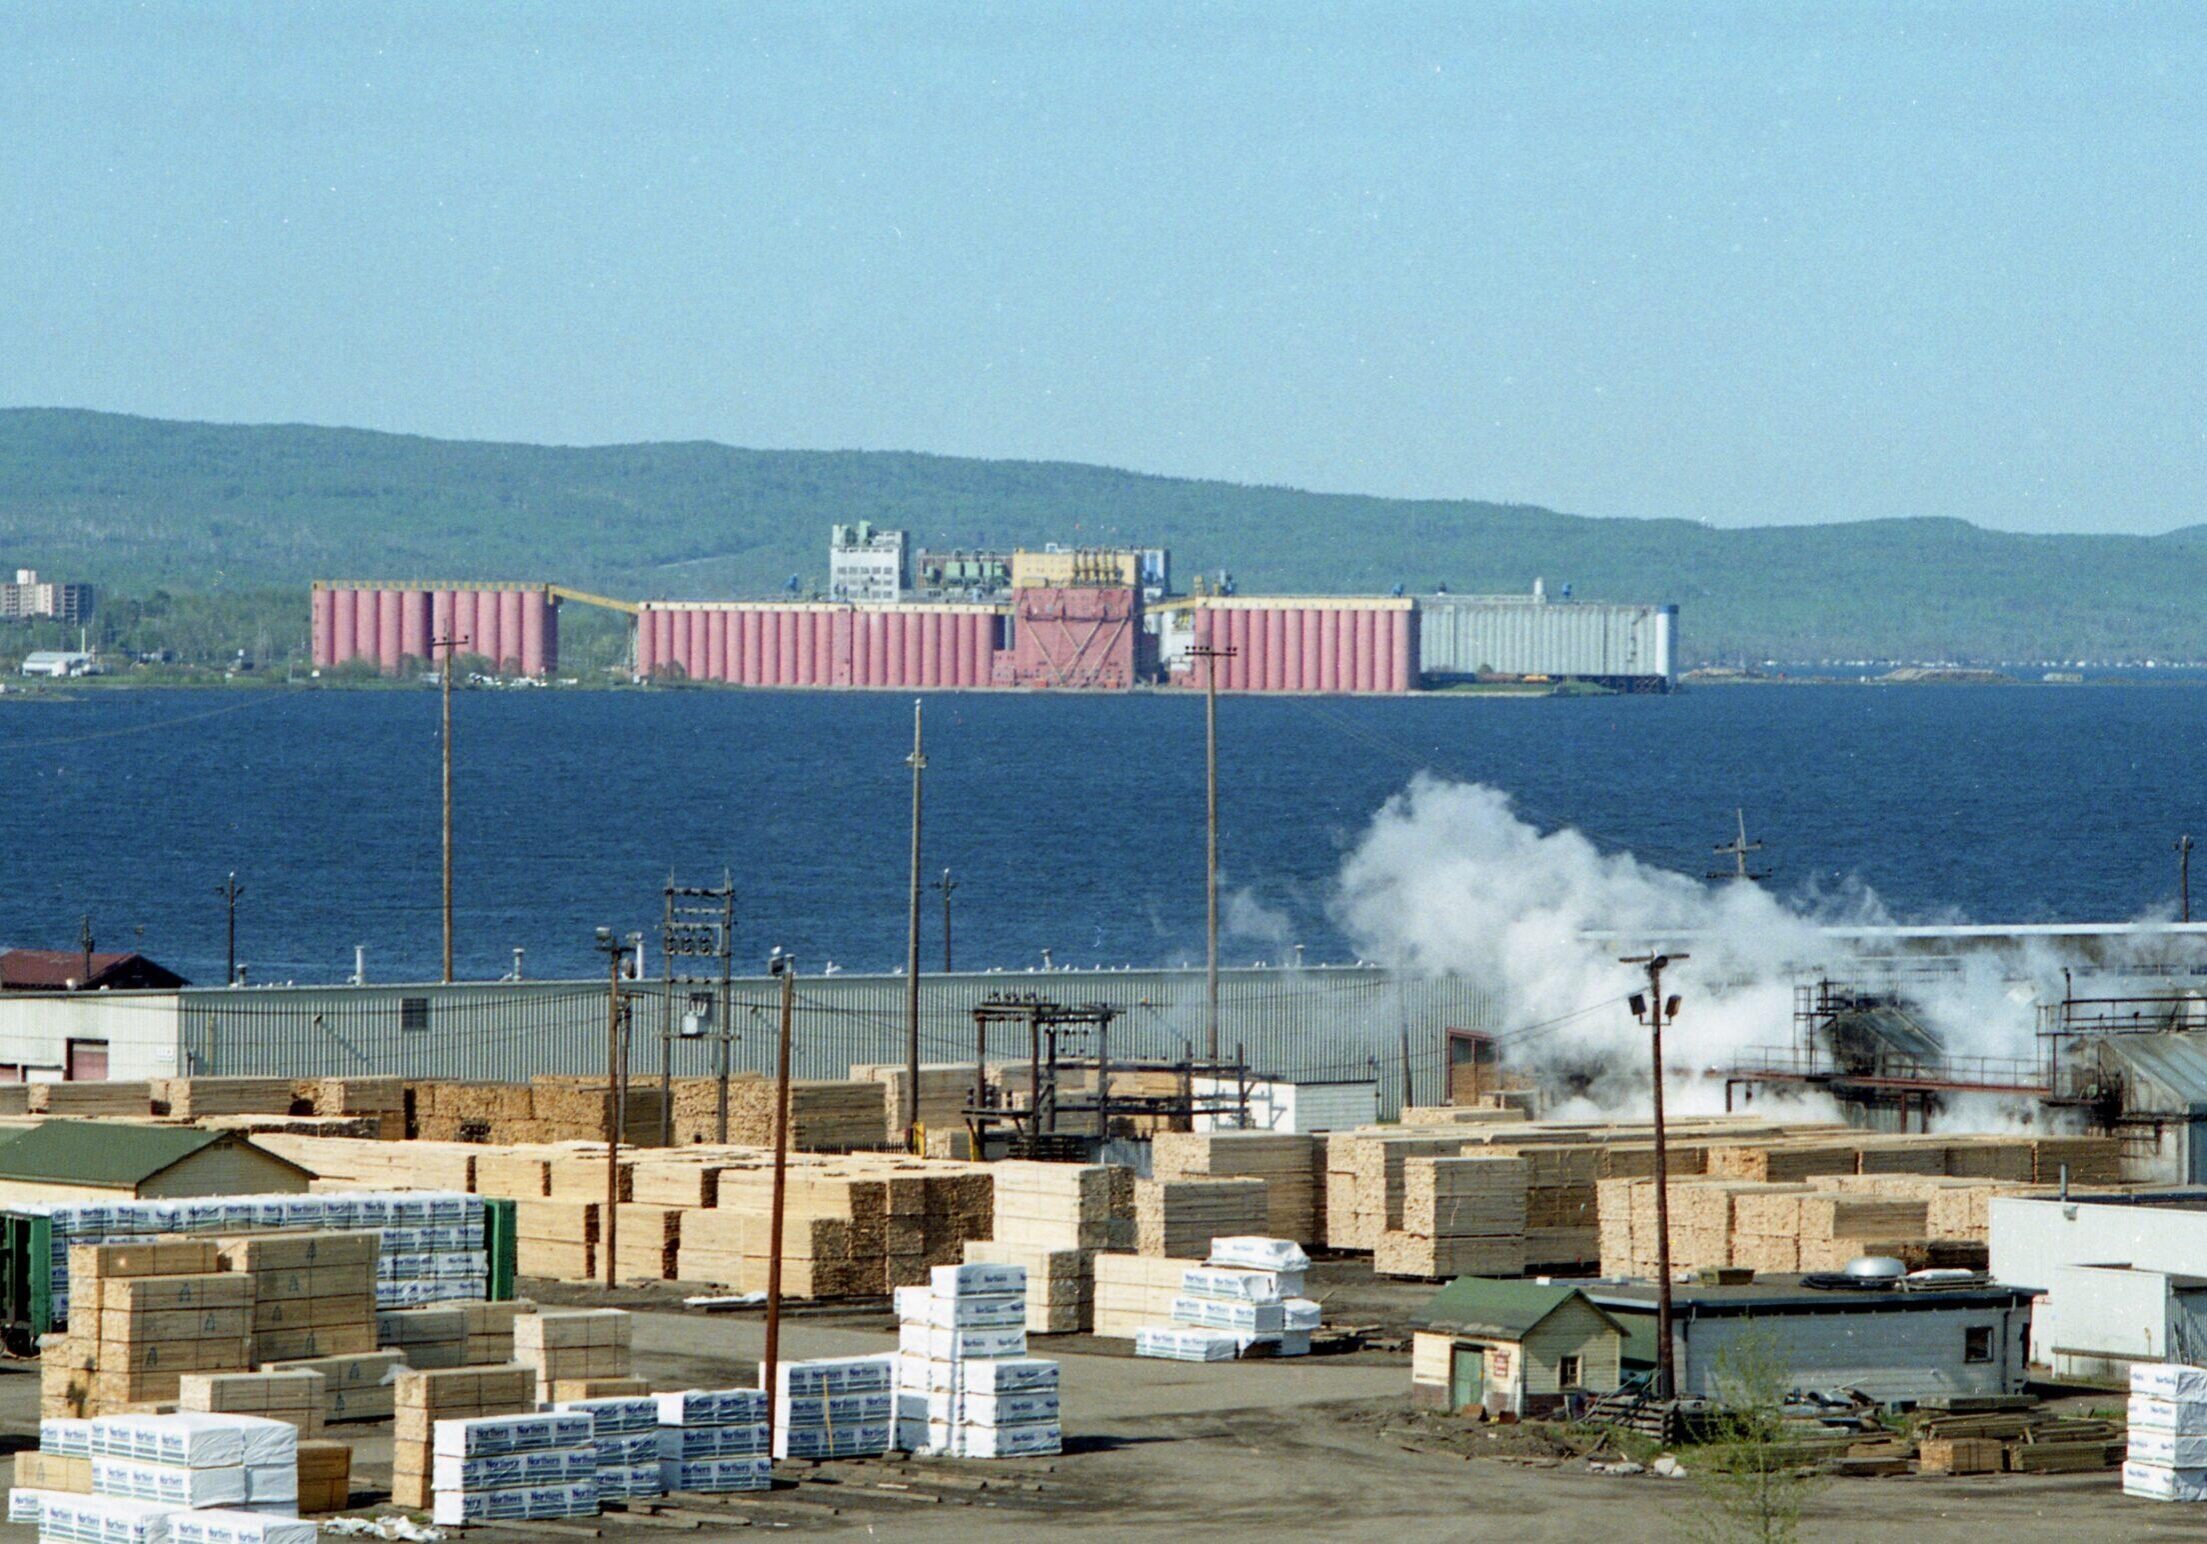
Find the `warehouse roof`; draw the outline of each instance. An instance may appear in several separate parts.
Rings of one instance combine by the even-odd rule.
[[[214,1145],[245,1142],[238,1132],[97,1122],[54,1120],[26,1129],[0,1147],[0,1180],[70,1183],[96,1187],[133,1187]],[[256,1147],[255,1152],[288,1165],[288,1161]]]
[[[1568,1284],[1472,1277],[1460,1277],[1441,1289],[1411,1321],[1416,1328],[1452,1333],[1489,1336],[1510,1340],[1522,1340],[1567,1302],[1585,1297],[1577,1288]],[[1588,1305],[1615,1329],[1622,1327],[1606,1312],[1588,1300]]]
[[[2132,1072],[2166,1089],[2186,1113],[2207,1109],[2207,1034],[2194,1031],[2108,1035],[2098,1042],[2105,1052]]]
[[[85,954],[81,950],[14,948],[0,951],[0,990],[71,990],[110,987],[145,989],[167,989],[187,985],[186,979],[137,952],[96,952],[90,955],[90,973],[87,979]]]

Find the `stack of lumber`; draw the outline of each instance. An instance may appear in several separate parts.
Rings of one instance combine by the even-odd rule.
[[[1377,1274],[1428,1279],[1452,1278],[1460,1275],[1515,1276],[1526,1269],[1526,1198],[1530,1164],[1520,1157],[1488,1153],[1408,1159],[1406,1164],[1402,1228],[1384,1231],[1373,1264]]]
[[[287,1115],[293,1113],[295,1089],[291,1079],[268,1077],[183,1077],[152,1079],[148,1088],[156,1112],[183,1118],[228,1115]]]
[[[324,1423],[388,1419],[394,1412],[392,1384],[397,1372],[408,1365],[406,1358],[399,1350],[387,1349],[356,1354],[332,1356],[264,1364],[263,1370],[274,1372],[297,1371],[313,1372],[321,1377],[323,1398],[322,1419]],[[510,1343],[507,1356],[485,1360],[510,1360]]]
[[[1674,1272],[1730,1266],[1768,1273],[1832,1273],[1863,1254],[1893,1256],[1913,1268],[1944,1266],[1983,1268],[1983,1239],[1941,1238],[1932,1228],[1930,1194],[1946,1198],[1960,1182],[1916,1176],[1818,1176],[1811,1184],[1787,1184],[1687,1176],[1670,1184],[1670,1262]],[[1604,1180],[1600,1186],[1601,1268],[1605,1275],[1648,1277],[1658,1273],[1658,1236],[1654,1185],[1651,1179]]]
[[[133,1405],[176,1400],[184,1372],[244,1372],[252,1367],[253,1281],[249,1276],[223,1272],[219,1250],[213,1240],[158,1240],[139,1243],[74,1246],[68,1256],[73,1307],[66,1335],[49,1338],[41,1347],[42,1417],[86,1417],[119,1412]],[[97,1301],[99,1311],[88,1314],[81,1305]]]
[[[377,1139],[382,1131],[380,1118],[368,1116],[333,1116],[329,1117],[265,1114],[199,1116],[191,1123],[202,1129],[234,1131],[255,1136],[267,1134],[340,1139]]]
[[[974,1240],[964,1245],[965,1264],[1018,1266],[1025,1272],[1026,1328],[1030,1335],[1079,1332],[1092,1327],[1095,1249],[1045,1249],[1013,1244]]]
[[[970,1062],[923,1063],[919,1070],[918,1120],[930,1130],[964,1128],[966,1106],[972,1102],[974,1087],[974,1064]],[[907,1075],[904,1064],[861,1064],[850,1066],[850,1079],[882,1084],[885,1137],[901,1136],[903,1105]]]
[[[1801,1199],[1812,1192],[1808,1185],[1773,1184],[1758,1190],[1736,1192],[1732,1198],[1730,1263],[1760,1273],[1790,1274],[1801,1271]]]
[[[1192,1178],[1251,1177],[1265,1181],[1269,1209],[1263,1234],[1304,1244],[1315,1243],[1314,1202],[1320,1175],[1320,1149],[1316,1138],[1306,1134],[1230,1131],[1203,1133],[1159,1132],[1152,1140],[1152,1177],[1161,1180]]]
[[[303,1079],[294,1084],[294,1100],[318,1116],[358,1116],[377,1120],[380,1128],[376,1134],[385,1140],[405,1139],[405,1085],[402,1079],[390,1077],[331,1078]]]
[[[807,1152],[844,1152],[881,1148],[887,1144],[882,1086],[870,1081],[832,1080],[797,1080],[790,1084],[790,1147]],[[773,1145],[776,1087],[771,1079],[744,1079],[731,1087],[730,1141],[759,1146]]]
[[[677,1280],[678,1250],[684,1213],[682,1208],[639,1203],[622,1203],[618,1206],[615,1251],[616,1280]]]
[[[535,1305],[524,1298],[501,1302],[457,1301],[410,1309],[384,1309],[376,1317],[377,1344],[398,1352],[407,1364],[417,1368],[434,1369],[499,1364],[512,1360],[515,1321],[535,1311]]]
[[[326,1408],[326,1391],[321,1374],[307,1369],[265,1370],[250,1372],[222,1373],[189,1373],[181,1376],[177,1409],[186,1412],[247,1415],[282,1421],[297,1428],[303,1437],[319,1437],[323,1431]]]
[[[393,1467],[392,1500],[398,1506],[422,1510],[431,1506],[433,1485],[432,1446],[436,1421],[529,1413],[535,1408],[537,1379],[533,1367],[510,1365],[498,1367],[468,1367],[400,1372],[394,1383]]]
[[[1929,1473],[2048,1473],[2101,1471],[2121,1465],[2126,1446],[2125,1432],[2114,1422],[2086,1417],[2063,1417],[2040,1407],[2016,1410],[1958,1413],[1938,1411],[1920,1413],[1910,1433],[1920,1468]]]
[[[1406,1126],[1451,1125],[1474,1125],[1522,1122],[1527,1118],[1522,1110],[1508,1107],[1480,1105],[1456,1105],[1424,1106],[1413,1105],[1402,1108],[1400,1123]]]
[[[717,1078],[682,1078],[673,1080],[671,1086],[671,1140],[676,1146],[721,1142],[719,1083]],[[739,1081],[759,1082],[759,1075],[753,1072],[732,1070],[730,1076],[730,1140],[734,1140],[733,1129],[734,1088]]]
[[[1126,1249],[1135,1245],[1133,1174],[1125,1167],[1008,1160],[986,1167],[993,1184],[993,1241],[1037,1249]]]
[[[1910,1199],[1823,1192],[1800,1199],[1801,1269],[1805,1272],[1841,1271],[1851,1260],[1868,1254],[1891,1254],[1900,1243],[1928,1238],[1928,1210],[1926,1202]]]
[[[471,1144],[418,1141],[384,1141],[278,1134],[256,1136],[255,1144],[307,1169],[320,1182],[318,1188],[383,1190],[424,1189],[475,1192],[475,1164],[484,1149]]]
[[[2032,1140],[2033,1171],[2030,1177],[2039,1185],[2056,1186],[2066,1177],[2071,1188],[2116,1185],[2124,1180],[2121,1138],[2107,1135],[2042,1136]]]
[[[376,1288],[380,1235],[375,1231],[259,1234],[215,1240],[224,1269],[242,1274],[251,1282],[253,1306],[251,1364],[273,1361],[358,1354],[376,1350]]]
[[[483,1195],[521,1200],[540,1199],[550,1195],[550,1163],[559,1150],[545,1147],[512,1147],[483,1153],[475,1163],[476,1192]]]
[[[299,1442],[297,1459],[298,1497],[297,1509],[302,1518],[347,1510],[350,1502],[351,1443],[339,1440],[303,1439]]]
[[[631,1376],[632,1317],[620,1309],[546,1310],[514,1321],[514,1360],[533,1371],[540,1405],[595,1396],[581,1385]]]
[[[533,1141],[562,1142],[604,1139],[607,1103],[607,1082],[602,1078],[538,1076],[529,1085],[531,1119],[537,1128]],[[623,1141],[647,1146],[658,1142],[665,1105],[658,1082],[634,1078],[626,1084],[624,1108],[620,1116]]]
[[[412,1106],[412,1136],[425,1141],[505,1144],[538,1140],[530,1087],[508,1083],[431,1080],[408,1083]]]
[[[1186,1271],[1203,1265],[1209,1249],[1192,1257],[1166,1258],[1105,1252],[1094,1257],[1093,1333],[1100,1336],[1132,1339],[1144,1328],[1171,1322],[1175,1299],[1181,1295]]]
[[[517,1271],[524,1276],[569,1281],[589,1281],[598,1276],[602,1201],[547,1200],[523,1200],[516,1203]]]
[[[58,1116],[84,1117],[144,1115],[151,1114],[152,1102],[151,1088],[148,1082],[92,1081],[33,1083],[28,1085],[27,1106],[29,1112]]]
[[[1209,1253],[1212,1238],[1263,1234],[1269,1209],[1266,1182],[1256,1179],[1194,1179],[1172,1180],[1140,1179],[1135,1184],[1136,1251],[1150,1257],[1203,1258]]]
[[[604,1200],[608,1193],[608,1150],[602,1145],[578,1143],[554,1151],[546,1168],[547,1196],[571,1201]],[[638,1158],[628,1149],[622,1148],[614,1159],[612,1178],[615,1200],[624,1202],[633,1199],[633,1173]]]
[[[724,1168],[742,1166],[714,1156],[694,1156],[678,1151],[653,1156],[653,1161],[636,1164],[631,1172],[630,1193],[636,1203],[689,1208],[709,1208],[717,1205],[720,1176]]]

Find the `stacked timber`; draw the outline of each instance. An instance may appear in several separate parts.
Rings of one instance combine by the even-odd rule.
[[[633,1319],[621,1309],[555,1309],[519,1318],[514,1323],[514,1361],[535,1373],[537,1402],[544,1405],[599,1396],[586,1386],[630,1377]]]
[[[671,1085],[671,1140],[677,1147],[722,1142],[720,1082],[716,1077],[674,1079]],[[762,1081],[757,1073],[731,1070],[730,1080],[728,1141],[736,1140],[733,1112],[735,1097],[734,1090],[739,1083],[756,1083]]]
[[[1315,1197],[1321,1175],[1321,1150],[1316,1138],[1307,1134],[1231,1131],[1203,1133],[1159,1132],[1152,1140],[1152,1176],[1157,1179],[1252,1177],[1266,1182],[1268,1203],[1266,1235],[1305,1244],[1315,1242]]]
[[[919,1070],[918,1122],[931,1131],[964,1128],[966,1107],[973,1101],[975,1068],[971,1061],[962,1063],[923,1063]],[[881,1085],[883,1109],[883,1136],[890,1139],[901,1135],[907,1071],[903,1063],[886,1064],[852,1064],[849,1078]]]
[[[810,1152],[845,1152],[882,1148],[887,1142],[881,1085],[868,1081],[834,1080],[799,1080],[790,1084],[790,1145],[794,1150]],[[770,1147],[774,1139],[776,1084],[762,1078],[743,1080],[731,1086],[730,1139],[735,1142]]]
[[[432,1451],[435,1425],[437,1421],[530,1413],[534,1409],[537,1383],[534,1367],[509,1365],[498,1367],[465,1367],[400,1372],[394,1383],[393,1461],[392,1500],[398,1506],[425,1511],[432,1503],[434,1465]]]
[[[684,1215],[683,1208],[639,1203],[623,1203],[618,1206],[615,1251],[616,1280],[677,1280],[678,1249]]]
[[[254,1283],[250,1276],[223,1271],[220,1253],[213,1240],[158,1240],[139,1243],[74,1246],[69,1261],[73,1307],[66,1332],[41,1344],[41,1409],[43,1418],[91,1417],[120,1412],[134,1405],[176,1400],[184,1372],[244,1372],[252,1367]],[[84,1312],[86,1302],[97,1302],[97,1312]]]
[[[183,1373],[176,1407],[183,1412],[242,1415],[282,1421],[297,1428],[301,1437],[320,1437],[324,1429],[326,1392],[323,1375],[310,1369],[264,1370],[252,1372],[224,1373]]]
[[[2121,1138],[2109,1135],[2041,1136],[2032,1140],[2033,1170],[2030,1178],[2042,1186],[2056,1186],[2065,1180],[2071,1187],[2120,1185],[2124,1177]]]
[[[1526,1270],[1526,1196],[1530,1165],[1524,1158],[1495,1154],[1411,1158],[1406,1162],[1402,1228],[1385,1230],[1375,1253],[1375,1273],[1435,1280],[1463,1275],[1514,1276]]]
[[[517,1271],[524,1276],[583,1282],[597,1278],[600,1261],[598,1252],[602,1237],[602,1201],[547,1200],[523,1201],[516,1203]]]
[[[73,1081],[28,1084],[27,1108],[30,1113],[77,1117],[147,1115],[152,1112],[151,1086],[148,1082]]]
[[[291,1079],[267,1077],[184,1077],[150,1079],[149,1092],[156,1112],[183,1118],[237,1115],[289,1115],[293,1110],[295,1088]]]
[[[1824,1192],[1804,1197],[1800,1202],[1802,1271],[1807,1272],[1841,1271],[1851,1260],[1865,1255],[1903,1253],[1905,1242],[1928,1239],[1928,1204],[1920,1200]]]
[[[1024,1273],[1026,1328],[1029,1335],[1071,1333],[1090,1329],[1093,1321],[1094,1272],[1093,1263],[1098,1251],[1074,1248],[1050,1249],[971,1239],[964,1246],[965,1263],[979,1265],[1018,1266]]]
[[[729,1164],[707,1157],[674,1152],[634,1166],[631,1172],[630,1193],[636,1203],[692,1209],[714,1207],[718,1201],[720,1175]]]
[[[1405,1126],[1510,1124],[1525,1122],[1526,1116],[1522,1109],[1500,1106],[1470,1105],[1417,1106],[1412,1104],[1401,1111],[1400,1123]]]
[[[376,1293],[381,1234],[370,1231],[259,1234],[215,1240],[223,1269],[241,1274],[252,1284],[253,1321],[251,1363],[364,1353],[375,1350]]]
[[[534,1140],[551,1142],[602,1140],[605,1136],[607,1085],[603,1078],[539,1076],[529,1082],[530,1117],[539,1129]],[[619,1116],[622,1139],[630,1144],[651,1145],[658,1143],[665,1103],[658,1082],[639,1078],[627,1082],[623,1109]]]
[[[608,1151],[603,1145],[575,1144],[553,1153],[546,1169],[547,1194],[550,1198],[571,1201],[604,1200],[608,1193]],[[622,1148],[613,1163],[614,1200],[626,1202],[633,1198],[633,1173],[638,1159],[631,1149]]]
[[[1202,1258],[1208,1254],[1212,1238],[1262,1234],[1269,1211],[1266,1182],[1256,1179],[1142,1179],[1136,1181],[1134,1204],[1137,1253],[1153,1257]]]
[[[1999,1186],[1935,1176],[1876,1175],[1872,1176],[1818,1176],[1800,1185],[1688,1176],[1670,1184],[1670,1262],[1674,1272],[1727,1267],[1782,1274],[1834,1272],[1861,1255],[1889,1255],[1912,1267],[1983,1267],[1983,1236],[1942,1236],[1931,1217],[1934,1203],[1946,1208],[1947,1217],[1962,1215],[1954,1200],[1972,1190],[1988,1195]],[[1658,1231],[1653,1180],[1607,1180],[1600,1185],[1601,1269],[1605,1275],[1648,1277],[1658,1273]]]
[[[1079,1249],[1094,1250],[1131,1248],[1135,1243],[1133,1174],[1124,1167],[1009,1160],[986,1166],[993,1188],[993,1241],[1044,1250]]]
[[[335,1077],[300,1080],[294,1084],[294,1098],[313,1114],[323,1116],[357,1116],[375,1119],[380,1125],[377,1135],[386,1140],[398,1140],[408,1136],[405,1127],[405,1086],[403,1080],[391,1077]]]
[[[1812,1193],[1808,1185],[1773,1184],[1758,1190],[1736,1192],[1732,1201],[1731,1264],[1763,1273],[1788,1274],[1801,1271],[1801,1198]]]
[[[191,1123],[203,1130],[232,1131],[251,1136],[278,1135],[349,1139],[377,1139],[382,1131],[380,1118],[367,1116],[335,1116],[329,1117],[264,1114],[202,1115]]]
[[[256,1136],[255,1144],[303,1167],[316,1176],[319,1189],[370,1190],[434,1189],[473,1193],[476,1189],[475,1164],[484,1150],[472,1144],[413,1141],[400,1142],[274,1134]]]
[[[1105,1252],[1094,1257],[1093,1333],[1099,1336],[1132,1339],[1144,1328],[1169,1322],[1188,1269],[1202,1267],[1209,1248],[1202,1254],[1182,1259]]]
[[[541,1199],[550,1196],[550,1166],[556,1151],[539,1148],[512,1148],[484,1152],[475,1162],[476,1191],[486,1196],[523,1200]]]

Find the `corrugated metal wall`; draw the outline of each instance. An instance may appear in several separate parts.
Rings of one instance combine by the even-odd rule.
[[[519,1080],[541,1073],[602,1073],[606,1059],[606,993],[602,982],[189,990],[182,995],[181,1032],[185,1068],[200,1075],[374,1075]],[[1376,968],[1222,971],[1221,1053],[1240,1052],[1258,1073],[1292,1080],[1380,1076],[1383,1108],[1392,1115],[1401,1104],[1403,1047],[1408,1043],[1414,1102],[1437,1102],[1444,1096],[1444,1029],[1490,1027],[1486,997],[1465,980],[1399,980]],[[992,992],[1035,992],[1063,1003],[1108,1003],[1124,1010],[1110,1037],[1113,1056],[1176,1058],[1202,1039],[1203,976],[1197,970],[927,976],[921,989],[923,1061],[957,1061],[975,1053],[971,1009]],[[896,975],[801,978],[793,1033],[799,1077],[843,1077],[852,1063],[901,1061],[904,1054],[903,989]],[[776,986],[755,976],[734,983],[735,1066],[765,1074],[773,1068]],[[659,981],[632,983],[635,1076],[656,1075],[667,999]],[[676,1075],[710,1075],[714,1048],[708,1039],[676,1040]],[[992,1059],[1025,1053],[1008,1038],[990,1045]],[[689,993],[712,988],[678,988],[676,1016]]]
[[[1497,600],[1475,597],[1425,596],[1418,598],[1420,667],[1427,676],[1469,676],[1485,670],[1507,675],[1668,678],[1672,677],[1676,607],[1568,601]]]

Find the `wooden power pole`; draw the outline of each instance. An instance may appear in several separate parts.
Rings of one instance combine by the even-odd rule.
[[[1623,958],[1622,963],[1644,967],[1649,982],[1646,995],[1635,992],[1628,1001],[1636,1018],[1650,1029],[1653,1062],[1652,1099],[1654,1139],[1654,1182],[1657,1228],[1658,1307],[1657,1374],[1656,1398],[1676,1397],[1672,1334],[1672,1293],[1667,1192],[1667,1146],[1664,1113],[1664,1069],[1662,1051],[1662,1028],[1666,1018],[1675,1019],[1680,1001],[1675,995],[1666,1001],[1662,993],[1662,973],[1668,965],[1690,958],[1687,954],[1653,954]]]
[[[226,902],[226,955],[227,963],[226,986],[236,986],[238,979],[236,933],[237,901],[243,892],[237,881],[237,875],[232,870],[217,892]]]
[[[774,1152],[769,1224],[770,1228],[765,1337],[761,1384],[767,1395],[768,1451],[772,1450],[778,1385],[779,1339],[791,1069],[793,1004],[796,960],[777,947],[770,961],[770,974],[779,977],[780,988]]]
[[[1218,866],[1219,820],[1216,717],[1218,660],[1234,657],[1235,649],[1205,644],[1190,648],[1189,656],[1205,661],[1206,817],[1206,1057],[1215,1065],[1219,1056]]]
[[[945,867],[932,887],[942,895],[942,929],[943,973],[947,975],[953,972],[952,931],[952,894],[960,885],[953,879],[951,869]]]
[[[903,1136],[907,1151],[913,1151],[918,1140],[920,1055],[919,1007],[919,955],[921,898],[922,800],[923,775],[927,764],[922,741],[922,703],[915,699],[913,748],[907,762],[912,772],[908,925],[905,990],[906,1004],[906,1083],[902,1105]]]
[[[597,929],[597,945],[608,957],[608,1085],[605,1103],[606,1170],[606,1208],[601,1223],[601,1246],[604,1252],[604,1288],[609,1291],[616,1285],[619,1119],[621,1096],[620,972],[626,945],[608,928]]]
[[[2175,845],[2179,858],[2180,878],[2181,920],[2186,923],[2191,922],[2189,895],[2189,855],[2194,845],[2193,838],[2186,834],[2179,837]]]

